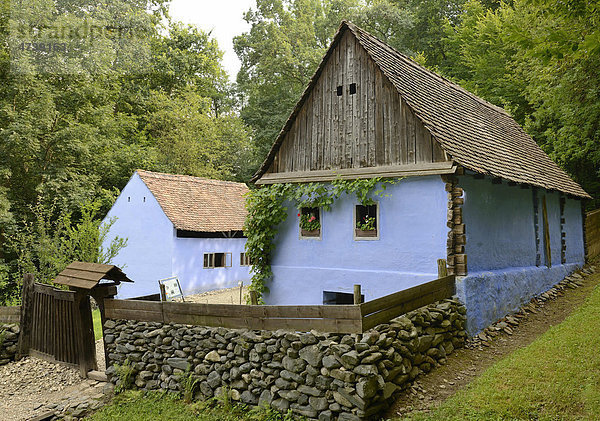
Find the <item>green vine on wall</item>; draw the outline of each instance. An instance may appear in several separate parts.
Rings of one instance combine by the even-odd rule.
[[[271,268],[271,255],[275,248],[274,240],[279,225],[287,219],[287,208],[283,205],[287,201],[291,202],[297,209],[304,207],[320,207],[325,211],[330,211],[333,204],[342,194],[354,195],[360,204],[366,206],[375,204],[374,197],[386,197],[385,192],[387,185],[399,182],[400,178],[386,179],[377,177],[369,179],[343,180],[338,178],[330,183],[275,184],[254,189],[249,192],[247,198],[247,205],[248,213],[245,221],[244,232],[247,238],[246,247],[246,252],[252,263],[252,283],[249,288],[259,294],[259,302],[263,303],[262,294],[269,291],[267,284],[273,275]]]

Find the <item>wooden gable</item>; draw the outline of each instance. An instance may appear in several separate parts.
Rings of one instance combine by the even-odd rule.
[[[452,166],[439,144],[407,105],[398,92],[350,31],[346,31],[335,41],[316,74],[314,79],[280,137],[279,147],[267,171],[257,183],[262,184],[281,182],[329,180],[339,176],[350,178],[366,177],[378,175],[425,173],[451,172]]]

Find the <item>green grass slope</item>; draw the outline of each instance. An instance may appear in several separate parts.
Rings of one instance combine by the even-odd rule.
[[[600,289],[597,285],[585,303],[563,322],[551,328],[528,346],[518,350],[494,365],[468,387],[446,401],[436,410],[428,414],[411,416],[414,420],[600,420]],[[600,279],[600,274],[594,274],[596,280]]]

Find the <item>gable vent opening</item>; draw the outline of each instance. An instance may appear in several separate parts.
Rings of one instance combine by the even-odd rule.
[[[350,95],[352,95],[356,94],[357,90],[357,86],[356,83],[351,83],[349,87],[349,91]]]
[[[342,96],[343,92],[343,86],[338,86],[336,89],[337,96]]]

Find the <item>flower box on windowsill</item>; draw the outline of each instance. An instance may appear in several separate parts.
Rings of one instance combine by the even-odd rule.
[[[304,237],[319,237],[320,235],[320,229],[310,230],[301,229],[301,236]]]
[[[372,238],[377,237],[377,230],[367,230],[355,229],[355,235],[357,238],[366,237]]]

